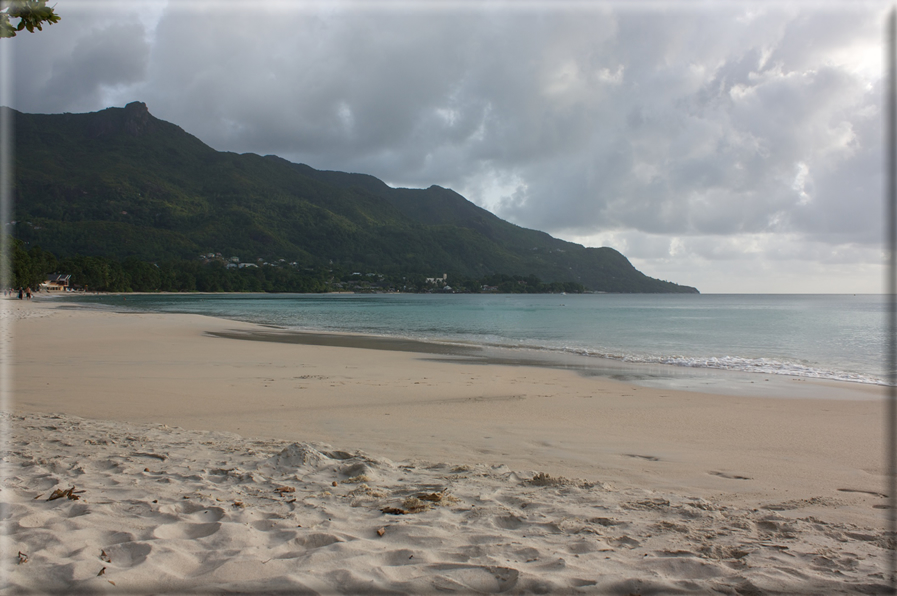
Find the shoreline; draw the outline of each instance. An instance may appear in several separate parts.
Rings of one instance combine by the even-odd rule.
[[[263,329],[219,332],[209,332],[210,336],[236,340],[405,352],[430,355],[430,360],[451,363],[461,363],[484,366],[493,365],[548,368],[575,371],[578,375],[633,383],[645,387],[747,397],[774,393],[781,398],[872,400],[881,399],[885,385],[829,379],[806,378],[789,375],[767,374],[722,369],[679,367],[674,365],[631,362],[558,351],[420,340],[410,338],[337,332],[296,330],[270,325],[259,325]]]
[[[640,386],[628,381],[588,376],[575,369],[491,361],[473,361],[463,356],[344,346],[237,340],[226,334],[267,334],[271,328],[201,315],[144,313],[139,317],[54,303],[17,303],[7,310],[16,343],[10,366],[15,400],[9,405],[15,449],[15,505],[10,546],[35,540],[48,521],[33,493],[73,485],[129,491],[122,499],[159,517],[151,537],[132,532],[133,549],[160,548],[174,536],[195,531],[197,511],[172,504],[186,492],[200,491],[204,507],[224,508],[219,521],[201,522],[223,540],[222,523],[231,520],[235,552],[270,549],[236,531],[244,515],[213,500],[233,497],[217,493],[214,469],[242,469],[233,490],[287,481],[297,488],[324,476],[340,483],[352,477],[338,472],[347,462],[328,456],[304,472],[265,472],[261,464],[292,444],[333,446],[332,453],[366,453],[377,462],[365,483],[380,498],[314,483],[304,501],[316,520],[326,511],[341,540],[319,548],[338,551],[360,537],[346,520],[364,520],[364,541],[372,541],[370,524],[400,525],[437,538],[421,541],[411,554],[426,559],[418,577],[439,576],[449,557],[435,546],[441,540],[483,567],[514,569],[521,585],[533,590],[542,580],[560,590],[573,590],[572,583],[550,584],[554,576],[571,582],[610,557],[619,579],[636,577],[652,583],[663,569],[659,591],[683,590],[687,580],[731,587],[749,581],[763,591],[799,592],[803,577],[828,594],[848,577],[852,585],[879,586],[885,569],[883,401],[874,399],[794,399],[786,384],[764,383],[764,395],[738,396]],[[423,493],[451,488],[462,502],[432,514],[388,518],[377,507],[397,505],[403,480]],[[564,519],[607,519],[619,525],[587,524],[558,537],[589,545],[576,554],[531,526],[541,514],[558,525]],[[513,542],[532,549],[544,563],[559,554],[570,571],[530,570],[524,562],[513,563],[501,545]],[[467,527],[475,518],[487,523],[491,546],[471,558],[478,533]],[[200,558],[208,557],[209,539],[186,536],[177,546]],[[303,552],[310,531],[293,530],[285,550]],[[184,467],[184,460],[195,462],[157,489],[155,474]],[[374,586],[390,590],[409,578],[377,576]],[[532,484],[540,473],[572,482],[540,487]],[[52,501],[59,515],[83,504]],[[98,444],[104,432],[122,437],[113,445]],[[335,572],[343,564],[338,556],[320,565]],[[165,466],[142,454],[166,452]],[[468,467],[463,482],[448,471]],[[16,565],[13,573],[21,580],[29,567]],[[135,482],[153,488],[142,498]],[[126,511],[103,512],[113,522]],[[387,565],[376,556],[361,565]],[[803,576],[771,571],[778,565]],[[371,506],[350,507],[363,496]],[[654,566],[638,565],[645,552]],[[842,563],[826,567],[819,557]],[[103,464],[114,449],[113,467]],[[582,567],[574,554],[593,562]]]
[[[200,314],[212,318],[259,326],[259,332],[239,331],[226,336],[232,339],[385,350],[392,350],[439,355],[468,357],[470,363],[534,366],[578,370],[581,374],[634,383],[646,387],[672,389],[738,396],[762,395],[771,391],[779,396],[790,395],[801,398],[860,399],[878,399],[887,384],[854,380],[703,366],[688,366],[656,362],[644,362],[550,348],[518,347],[496,344],[471,343],[437,339],[424,339],[408,336],[311,329],[295,329],[273,324],[258,323],[214,314]],[[117,306],[110,304],[69,302],[73,308],[97,309],[105,313]],[[199,295],[247,295],[247,293],[193,293]],[[128,314],[139,314],[137,310],[127,310]],[[127,296],[121,292],[106,295]],[[160,293],[140,293],[140,295],[156,295]],[[168,314],[199,314],[182,312]],[[142,314],[150,314],[157,311],[147,311]]]

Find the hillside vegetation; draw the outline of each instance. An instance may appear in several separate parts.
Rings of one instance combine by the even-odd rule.
[[[546,282],[575,282],[590,290],[612,292],[697,292],[692,288],[650,278],[637,271],[623,255],[610,248],[588,248],[505,222],[450,190],[435,186],[425,189],[394,189],[372,176],[318,170],[274,156],[218,152],[175,125],[153,117],[143,103],[135,103],[94,113],[44,115],[15,112],[15,235],[28,248],[38,246],[62,259],[76,255],[142,262],[198,261],[200,255],[215,253],[252,263],[259,261],[287,262],[300,269],[329,267],[394,276],[449,274],[449,278],[482,278],[490,275],[535,276]]]

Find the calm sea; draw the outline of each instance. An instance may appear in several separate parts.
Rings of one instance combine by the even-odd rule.
[[[202,314],[299,330],[370,334],[423,340],[575,354],[592,358],[700,369],[719,369],[883,385],[885,297],[876,295],[632,295],[603,294],[577,295],[312,295],[278,294],[274,295],[137,295],[65,297],[70,300],[123,309]]]

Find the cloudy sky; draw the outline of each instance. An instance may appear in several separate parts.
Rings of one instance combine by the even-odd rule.
[[[31,113],[86,112],[143,100],[154,116],[175,123],[218,150],[274,154],[318,168],[370,173],[396,187],[450,187],[506,220],[589,246],[614,246],[648,275],[698,287],[704,292],[879,292],[882,288],[883,189],[882,50],[886,3],[695,3],[319,2],[92,2],[57,0],[61,23],[2,43],[13,66],[12,108]]]

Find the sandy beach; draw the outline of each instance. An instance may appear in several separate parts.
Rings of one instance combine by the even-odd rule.
[[[303,338],[272,328],[201,316],[101,312],[54,300],[3,301],[2,318],[7,394],[4,408],[2,590],[7,593],[51,592],[130,593],[234,592],[275,593],[557,593],[646,594],[885,593],[887,558],[895,545],[885,528],[883,392],[880,387],[758,377],[758,387],[722,394],[635,385],[558,367],[479,359],[423,346],[356,339]]]

